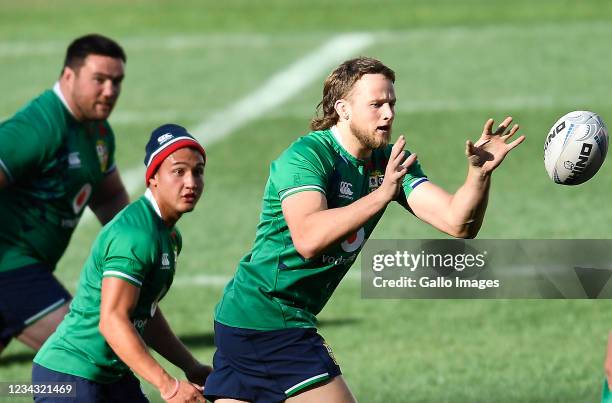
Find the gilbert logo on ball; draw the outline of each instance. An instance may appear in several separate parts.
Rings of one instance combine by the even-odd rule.
[[[594,176],[604,162],[608,146],[608,131],[601,117],[592,111],[573,111],[561,117],[552,127],[546,139],[544,146],[544,159],[546,171],[551,179],[556,183],[566,185],[577,185],[585,182]]]

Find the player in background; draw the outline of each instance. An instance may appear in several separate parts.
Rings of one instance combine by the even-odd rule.
[[[154,130],[146,147],[146,183],[148,188],[144,195],[118,214],[99,234],[81,274],[78,290],[65,318],[35,357],[32,374],[33,383],[75,382],[77,395],[72,401],[95,402],[146,402],[138,381],[130,369],[156,387],[164,400],[174,402],[203,401],[202,386],[211,368],[199,363],[172,332],[158,305],[171,286],[182,243],[180,234],[175,225],[182,215],[193,210],[203,191],[204,181],[205,152],[199,143],[182,126],[167,124]],[[148,345],[171,362],[182,369],[190,382],[180,381],[168,374],[146,349]],[[41,402],[55,401],[40,395],[34,399]]]
[[[368,238],[390,202],[396,201],[417,217],[452,237],[470,238],[476,236],[481,226],[486,208],[492,173],[510,151],[524,140],[523,136],[506,143],[518,131],[518,125],[510,126],[513,118],[507,117],[494,131],[492,118],[486,122],[481,136],[475,144],[468,140],[464,146],[469,168],[464,184],[452,195],[428,180],[414,154],[403,150],[407,140],[402,135],[393,146],[389,144],[395,112],[394,72],[377,60],[361,57],[344,62],[325,80],[321,104],[323,116],[312,121],[312,132],[296,141],[271,164],[270,173],[264,192],[262,211],[253,248],[240,262],[215,311],[215,353],[212,373],[206,382],[205,397],[216,402],[355,402],[328,345],[316,331],[316,317],[356,258],[364,242]]]
[[[100,35],[93,34],[77,38],[69,45],[60,77],[53,87],[33,100],[0,126],[0,353],[14,336],[37,351],[67,312],[70,296],[53,274],[57,262],[64,252],[85,207],[89,205],[101,223],[105,224],[128,203],[129,199],[114,160],[115,142],[113,132],[107,120],[119,97],[126,59],[124,51],[115,41]]]
[[[601,403],[612,403],[612,330],[608,336],[606,355],[604,365],[605,375],[606,373],[606,379],[604,380]]]

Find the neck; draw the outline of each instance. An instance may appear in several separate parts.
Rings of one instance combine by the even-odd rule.
[[[69,90],[68,85],[64,80],[60,79],[58,88],[60,93],[60,98],[68,109],[71,115],[79,122],[83,121],[82,117],[78,114],[78,110]]]
[[[158,216],[159,216],[166,227],[171,228],[174,226],[181,216],[180,213],[173,212],[168,209],[162,202],[160,204],[160,197],[156,193],[154,188],[148,188],[144,195],[150,202]]]
[[[363,144],[353,133],[348,122],[346,121],[339,121],[336,125],[337,131],[336,131],[339,138],[337,139],[342,147],[351,155],[358,159],[364,160],[370,158],[373,150],[363,145]]]

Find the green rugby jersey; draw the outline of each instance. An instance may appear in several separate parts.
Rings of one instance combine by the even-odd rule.
[[[69,312],[56,331],[46,342],[33,361],[52,370],[85,378],[101,383],[115,382],[130,370],[115,354],[99,331],[101,291],[103,277],[117,277],[140,288],[139,299],[130,319],[141,336],[149,318],[153,317],[159,301],[165,296],[173,280],[178,255],[181,249],[181,237],[177,229],[166,227],[162,221],[156,203],[148,190],[144,196],[128,206],[103,228],[98,236],[82,271],[76,295],[71,303]]]
[[[48,90],[33,100],[11,118],[0,124],[0,166],[11,184],[0,192],[0,271],[5,271],[36,263],[43,263],[53,269],[67,247],[70,238],[92,194],[106,175],[114,169],[114,135],[107,121],[81,123],[76,121],[60,97],[59,84],[52,90]]]
[[[232,280],[227,285],[215,312],[215,320],[229,326],[260,330],[269,330],[294,327],[316,327],[316,317],[356,258],[365,240],[369,237],[384,211],[380,211],[361,228],[342,242],[333,246],[318,256],[306,260],[295,250],[281,207],[282,200],[289,195],[304,191],[317,191],[324,194],[330,209],[349,205],[378,188],[382,182],[392,146],[373,151],[371,158],[366,161],[357,159],[348,153],[339,143],[336,128],[312,132],[296,141],[276,160],[272,162],[263,198],[262,210],[254,244],[250,253],[243,257]],[[406,197],[416,186],[427,180],[419,164],[414,163],[406,176],[397,201],[407,208]]]

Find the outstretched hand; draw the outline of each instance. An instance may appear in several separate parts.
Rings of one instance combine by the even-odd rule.
[[[469,140],[466,143],[466,147],[465,152],[471,167],[480,169],[481,174],[485,175],[491,172],[498,167],[509,152],[525,140],[525,136],[522,135],[510,143],[505,143],[520,129],[518,124],[513,125],[509,131],[508,129],[513,119],[507,116],[493,133],[492,128],[494,123],[493,119],[488,119],[485,124],[480,139],[475,143]]]

